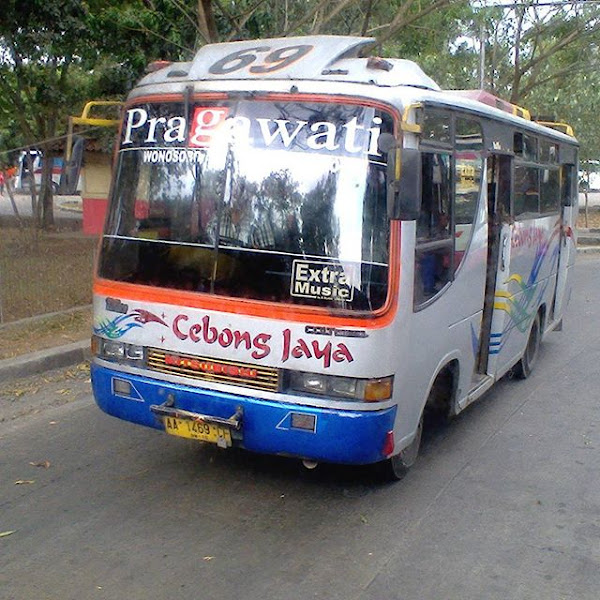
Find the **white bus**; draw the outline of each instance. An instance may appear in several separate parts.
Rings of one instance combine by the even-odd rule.
[[[375,465],[391,478],[401,478],[417,457],[425,413],[430,410],[452,415],[462,411],[509,371],[528,377],[545,334],[561,326],[570,291],[575,245],[577,143],[570,131],[537,124],[523,110],[480,96],[443,91],[411,61],[361,57],[372,41],[366,38],[317,36],[205,45],[192,62],[167,65],[146,76],[129,95],[121,128],[109,209],[94,282],[93,390],[99,407],[111,415],[173,434],[226,447],[297,457],[310,467],[320,462]]]
[[[18,167],[15,184],[16,189],[23,192],[30,192],[32,176],[30,169],[33,171],[33,180],[38,191],[41,185],[42,177],[42,164],[43,162],[42,153],[36,150],[22,151],[18,161]],[[52,173],[52,182],[53,192],[57,193],[59,188],[60,179],[63,168],[63,160],[60,158],[53,158]]]

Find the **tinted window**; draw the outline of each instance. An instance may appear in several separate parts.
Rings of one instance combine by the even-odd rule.
[[[572,206],[576,198],[575,177],[576,171],[574,165],[563,165],[561,169],[562,171],[562,180],[561,201],[564,206]]]
[[[541,162],[547,163],[554,164],[558,162],[558,144],[542,140],[540,143],[540,158]]]
[[[422,132],[421,139],[422,143],[435,143],[449,146],[452,142],[451,131],[451,118],[450,114],[436,111],[427,111],[424,115],[422,127]]]
[[[538,141],[536,137],[518,132],[514,134],[514,153],[519,156],[528,161],[536,161],[538,158]]]
[[[556,213],[559,211],[560,201],[560,173],[558,168],[547,168],[541,170],[540,174],[541,178],[540,193],[540,213]]]
[[[536,167],[527,167],[516,165],[515,170],[514,214],[515,218],[522,218],[528,216],[534,216],[539,213],[539,201],[540,197],[539,178],[539,169]]]
[[[451,186],[450,155],[438,153],[423,153],[422,158],[422,199],[421,210],[417,223],[417,242],[416,249],[414,302],[418,305],[433,297],[451,280],[453,244],[451,213]]]

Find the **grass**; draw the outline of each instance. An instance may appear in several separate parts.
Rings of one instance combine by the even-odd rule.
[[[0,313],[2,320],[0,327],[0,360],[81,340],[89,339],[91,328],[91,288],[94,256],[97,240],[72,230],[59,230],[52,232],[42,232],[29,227],[20,228],[0,221]]]
[[[91,290],[93,263],[96,239],[85,236],[79,232],[68,231],[62,232],[43,232],[28,228],[0,227],[0,307],[3,324],[9,322],[41,314],[51,313],[91,303]]]

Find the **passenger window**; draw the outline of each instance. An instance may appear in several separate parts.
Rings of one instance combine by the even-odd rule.
[[[435,111],[427,111],[424,115],[423,119],[421,139],[423,144],[434,143],[439,146],[440,144],[450,146],[452,142],[451,131],[451,115]]]
[[[540,213],[556,213],[559,211],[560,201],[560,180],[558,168],[547,168],[541,170],[540,203]]]
[[[533,136],[518,132],[514,134],[514,151],[515,155],[519,156],[528,161],[536,161],[538,158],[538,140]]]
[[[420,214],[417,223],[417,242],[416,247],[414,301],[415,305],[419,305],[434,297],[452,279],[453,243],[451,213],[451,184],[450,155],[441,153],[423,153],[422,158],[422,201]]]
[[[542,140],[540,143],[540,154],[541,162],[546,163],[556,164],[558,161],[558,144],[552,143]]]
[[[562,180],[561,201],[563,206],[572,206],[576,197],[574,183],[574,179],[576,171],[573,165],[562,165]]]
[[[515,166],[515,173],[514,213],[516,219],[534,216],[539,213],[540,194],[539,181],[539,168],[533,167]]]
[[[458,269],[471,238],[474,221],[476,217],[482,177],[482,155],[483,141],[481,127],[478,122],[462,118],[456,118],[456,141],[454,211],[455,235],[454,264],[454,272]]]

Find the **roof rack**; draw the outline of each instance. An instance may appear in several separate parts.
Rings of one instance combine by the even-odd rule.
[[[484,90],[450,90],[450,92],[467,98],[481,102],[485,104],[499,109],[503,111],[530,121],[532,116],[528,110],[504,100]]]
[[[566,123],[550,121],[542,120],[535,120],[535,122],[539,124],[553,129],[561,132],[571,137],[575,137],[573,127]]]

